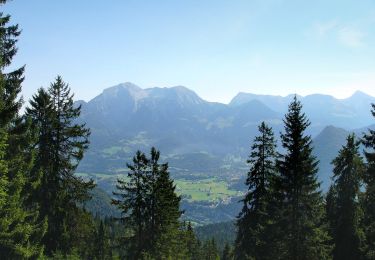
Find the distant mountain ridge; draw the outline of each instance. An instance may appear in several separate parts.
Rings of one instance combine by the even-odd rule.
[[[285,97],[277,96],[240,93],[228,104],[224,104],[206,101],[198,96],[194,91],[182,86],[167,88],[153,88],[143,89],[132,83],[123,83],[106,89],[99,95],[88,102],[78,101],[82,108],[81,120],[87,123],[92,132],[90,148],[81,164],[78,170],[82,172],[97,172],[114,173],[126,171],[124,162],[128,162],[136,150],[148,151],[152,145],[160,149],[164,160],[171,162],[172,173],[178,176],[184,176],[190,174],[204,174],[208,176],[231,174],[246,174],[242,171],[247,167],[245,163],[252,140],[257,133],[257,127],[261,121],[265,121],[273,128],[277,139],[283,128],[283,117],[293,96],[289,95]],[[375,98],[361,92],[357,92],[347,99],[337,99],[331,96],[318,94],[310,95],[305,97],[297,96],[303,104],[303,110],[308,118],[312,123],[308,133],[312,135],[318,143],[324,143],[322,136],[330,135],[328,130],[318,135],[328,124],[346,131],[366,127],[374,122],[370,112],[370,103],[375,102]],[[322,177],[322,181],[326,182],[328,178]],[[325,153],[318,152],[317,157]],[[325,164],[324,169],[330,168]],[[321,148],[317,145],[316,149],[325,149]]]
[[[330,95],[316,94],[308,95],[304,97],[297,95],[298,99],[304,104],[304,111],[308,116],[313,125],[333,125],[344,128],[353,129],[363,126],[368,125],[372,123],[372,117],[370,113],[370,104],[375,102],[375,98],[360,91],[356,91],[353,95],[345,99],[338,99]],[[263,95],[259,95],[244,93],[240,93],[234,97],[230,103],[233,106],[237,106],[253,100],[259,100],[274,111],[279,111],[286,114],[288,104],[290,103],[294,95],[289,95],[284,97],[280,96]]]

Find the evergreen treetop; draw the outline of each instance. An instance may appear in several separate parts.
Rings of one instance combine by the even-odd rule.
[[[359,203],[360,184],[364,169],[364,165],[361,157],[359,153],[359,143],[355,139],[355,135],[352,134],[347,137],[347,144],[343,146],[338,155],[333,161],[334,168],[333,183],[330,192],[330,205],[328,213],[330,223],[332,230],[334,244],[333,259],[360,259],[362,255],[361,250],[363,239],[363,233],[360,226],[362,219],[362,212]]]
[[[368,132],[364,135],[362,139],[362,143],[367,148],[364,152],[366,160],[366,170],[363,177],[364,182],[365,186],[365,191],[362,197],[362,202],[364,213],[364,218],[363,222],[364,230],[366,238],[366,245],[364,250],[366,255],[367,259],[375,259],[375,130],[368,129]],[[375,104],[372,104],[372,108],[371,113],[375,119]]]
[[[12,259],[36,257],[40,256],[43,252],[43,247],[40,243],[41,238],[44,234],[45,230],[45,219],[37,221],[38,213],[36,208],[27,204],[28,192],[26,184],[33,182],[29,177],[33,160],[33,152],[30,143],[32,136],[32,132],[29,123],[19,115],[19,111],[22,105],[22,98],[19,97],[21,90],[23,79],[24,67],[7,72],[4,71],[11,65],[13,59],[17,52],[16,42],[20,32],[17,25],[9,25],[10,20],[10,16],[0,13],[0,151],[0,202],[2,205],[0,208],[0,248],[1,256],[7,259]],[[0,5],[4,4],[7,1],[1,1]]]
[[[159,164],[160,152],[152,148],[148,159],[144,153],[137,151],[132,164],[128,164],[129,171],[127,180],[118,180],[117,189],[118,191],[113,194],[118,197],[112,201],[122,211],[121,222],[124,223],[129,231],[123,238],[123,244],[127,249],[128,253],[127,257],[131,259],[145,258],[147,256],[151,256],[162,259],[172,257],[176,257],[182,254],[183,232],[179,219],[182,213],[179,208],[179,204],[181,199],[175,192],[175,186],[169,175],[168,168],[168,164]]]
[[[85,218],[86,214],[77,205],[90,198],[90,190],[95,186],[92,180],[87,181],[75,175],[75,170],[83,156],[84,151],[88,148],[90,131],[84,124],[77,123],[81,108],[74,105],[69,86],[58,76],[47,90],[39,89],[30,102],[30,106],[26,110],[26,115],[31,119],[32,125],[37,137],[33,145],[36,151],[36,158],[32,172],[33,179],[40,179],[40,185],[33,192],[32,200],[35,204],[40,205],[40,218],[48,218],[48,227],[47,232],[43,239],[47,255],[51,255],[56,251],[66,254],[73,250],[74,245],[73,236],[79,228],[88,228],[91,224],[87,222],[73,221],[75,217]]]
[[[252,146],[250,155],[247,161],[250,165],[250,169],[246,181],[248,187],[248,191],[243,200],[243,207],[238,217],[237,223],[238,231],[236,241],[236,248],[235,250],[237,259],[248,257],[260,258],[267,259],[271,250],[269,250],[270,240],[269,228],[271,223],[271,217],[270,204],[273,199],[272,184],[276,174],[275,168],[276,150],[275,152],[276,145],[272,129],[263,122],[258,127],[260,135],[255,138]]]
[[[318,162],[312,153],[313,149],[311,136],[305,134],[305,130],[309,127],[310,123],[306,116],[302,111],[302,104],[295,96],[289,107],[284,120],[284,133],[281,134],[281,142],[285,152],[278,157],[277,166],[279,173],[275,188],[279,192],[279,197],[281,213],[279,221],[279,226],[282,233],[282,247],[281,258],[288,259],[327,259],[329,255],[329,248],[327,245],[328,235],[322,223],[323,215],[323,198],[319,189],[320,185],[317,180]]]

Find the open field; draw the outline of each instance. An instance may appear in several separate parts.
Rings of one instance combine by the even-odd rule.
[[[217,180],[213,178],[196,180],[190,181],[192,180],[179,179],[175,180],[176,188],[178,193],[180,194],[189,201],[224,201],[228,199],[233,196],[236,196],[240,194],[239,192],[234,190],[229,190],[227,182]]]
[[[228,183],[223,180],[219,180],[215,178],[207,178],[203,179],[196,179],[192,180],[180,179],[175,179],[176,189],[177,193],[183,196],[183,198],[190,202],[199,201],[208,201],[212,202],[217,201],[225,201],[232,197],[241,195],[241,192],[233,189],[230,189]],[[128,177],[124,174],[114,174],[92,173],[76,173],[76,175],[85,178],[91,178],[102,188],[109,193],[113,190],[116,184],[117,178],[125,179]]]

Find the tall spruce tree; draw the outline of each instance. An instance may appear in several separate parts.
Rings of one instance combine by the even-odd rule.
[[[363,137],[362,142],[365,146],[368,149],[364,151],[366,160],[366,170],[364,175],[365,191],[363,197],[363,201],[364,219],[363,224],[366,240],[365,254],[367,259],[375,259],[375,130],[369,129],[367,133]],[[375,104],[372,104],[372,108],[371,113],[375,118]]]
[[[337,200],[337,191],[335,186],[331,185],[326,195],[325,202],[326,217],[326,221],[325,221],[328,225],[328,232],[330,239],[330,244],[334,246],[335,229],[337,221],[337,206],[336,208]]]
[[[30,176],[35,180],[39,181],[39,185],[31,189],[31,195],[29,203],[34,204],[38,204],[42,212],[47,212],[49,209],[49,205],[43,202],[47,198],[52,197],[49,193],[53,192],[53,187],[51,187],[57,183],[49,180],[51,176],[50,172],[52,172],[52,148],[51,150],[53,130],[52,128],[53,112],[51,98],[47,91],[42,88],[40,88],[30,101],[29,107],[26,108],[26,116],[31,119],[31,124],[34,130],[35,135],[34,146],[35,158]],[[48,215],[43,213],[40,215],[45,217]]]
[[[285,149],[285,153],[281,155],[277,161],[277,165],[279,173],[276,188],[280,195],[280,205],[282,212],[281,218],[278,221],[281,231],[282,249],[279,256],[282,259],[300,260],[301,259],[328,259],[330,249],[327,244],[328,235],[325,229],[322,225],[324,211],[323,204],[323,199],[319,187],[320,186],[317,180],[318,162],[312,154],[313,149],[311,137],[304,133],[310,123],[302,111],[302,106],[295,96],[289,107],[288,112],[285,116],[284,122],[285,126],[284,129],[285,133],[281,134],[282,147]]]
[[[74,172],[83,156],[84,151],[88,148],[88,139],[90,132],[88,128],[83,124],[78,124],[76,121],[80,114],[80,107],[75,107],[69,87],[59,75],[46,92],[44,89],[39,89],[30,102],[30,107],[27,108],[26,113],[31,120],[34,128],[37,132],[37,138],[35,145],[37,150],[36,163],[33,170],[34,175],[40,176],[41,183],[33,197],[35,202],[40,205],[40,217],[48,217],[48,229],[43,241],[46,247],[46,254],[51,255],[56,251],[66,254],[73,250],[75,242],[73,240],[75,232],[81,228],[86,229],[86,224],[93,225],[79,221],[73,221],[79,216],[85,218],[86,213],[79,209],[77,204],[82,202],[89,198],[89,192],[94,186],[93,181],[85,181],[81,178],[76,176]]]
[[[117,191],[113,193],[119,198],[112,201],[122,212],[121,220],[127,227],[129,231],[129,235],[122,240],[127,249],[129,259],[138,259],[152,256],[158,259],[178,258],[182,254],[183,235],[180,229],[179,219],[182,213],[179,209],[179,204],[181,199],[175,192],[175,186],[170,178],[168,170],[168,164],[161,164],[158,162],[160,157],[160,152],[153,148],[151,150],[151,157],[147,158],[145,154],[139,151],[136,154],[133,159],[133,164],[128,164],[129,171],[128,176],[128,180],[118,180]]]
[[[181,197],[176,194],[176,187],[173,181],[170,177],[167,163],[161,164],[158,163],[160,156],[160,152],[153,147],[151,150],[151,158],[150,162],[152,171],[156,173],[157,175],[154,186],[154,195],[150,198],[154,198],[155,202],[150,204],[155,204],[154,213],[152,214],[155,218],[153,225],[156,226],[155,234],[156,234],[154,251],[155,255],[160,257],[160,259],[177,256],[183,253],[179,237],[181,237],[183,231],[180,230],[181,223],[179,221],[180,216],[181,218],[182,211],[180,211],[180,205]]]
[[[247,257],[251,257],[255,259],[268,259],[273,257],[270,254],[270,233],[269,227],[271,219],[269,204],[272,199],[272,192],[271,188],[272,180],[275,176],[276,145],[272,129],[263,122],[258,128],[260,133],[254,140],[254,144],[252,145],[250,157],[247,161],[250,165],[250,170],[246,182],[248,188],[248,192],[243,200],[243,207],[237,221],[238,232],[237,233],[235,254],[237,259],[244,259]]]
[[[32,132],[27,121],[19,115],[19,111],[22,105],[22,98],[19,97],[23,80],[24,67],[5,73],[5,69],[10,66],[13,59],[17,52],[16,42],[20,32],[17,25],[9,25],[10,16],[0,13],[0,129],[0,166],[1,164],[0,181],[2,186],[0,189],[1,198],[0,217],[0,255],[6,259],[17,259],[33,257],[39,257],[43,252],[43,247],[40,242],[45,230],[45,221],[37,221],[38,213],[37,208],[27,204],[27,200],[29,194],[26,184],[33,182],[29,178],[33,156],[31,144]],[[6,1],[0,1],[1,8]]]
[[[140,259],[143,252],[147,250],[146,245],[146,209],[147,205],[146,201],[147,195],[147,190],[144,184],[145,180],[145,175],[148,165],[148,160],[145,154],[139,151],[138,150],[133,158],[133,164],[126,164],[129,169],[128,176],[128,180],[118,179],[116,187],[118,191],[112,193],[119,198],[115,199],[111,202],[118,207],[122,214],[120,220],[124,225],[128,231],[126,235],[120,238],[120,242],[121,246],[126,247],[124,251],[129,255],[125,256],[129,259]]]
[[[201,252],[200,243],[195,234],[193,228],[190,221],[187,223],[186,232],[186,237],[187,251],[187,255],[188,259],[195,260],[200,260],[201,258]]]
[[[363,236],[360,226],[361,218],[362,214],[359,202],[360,187],[364,166],[362,159],[359,153],[359,142],[356,142],[354,133],[347,137],[347,143],[339,152],[338,156],[332,162],[334,166],[333,175],[333,183],[330,192],[330,205],[328,214],[333,235],[334,246],[333,255],[333,259],[361,259],[361,251]]]

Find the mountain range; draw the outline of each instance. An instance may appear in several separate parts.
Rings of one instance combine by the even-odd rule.
[[[180,86],[169,88],[155,88],[143,89],[131,83],[124,83],[106,89],[99,95],[88,102],[80,101],[75,103],[82,105],[81,120],[87,123],[92,132],[90,149],[80,166],[79,171],[88,172],[115,172],[124,167],[125,163],[137,149],[148,150],[152,145],[160,149],[166,160],[170,161],[171,166],[185,170],[202,171],[219,169],[224,165],[231,168],[232,164],[228,166],[227,162],[234,162],[235,170],[238,165],[236,159],[245,158],[249,152],[252,139],[257,133],[257,126],[261,121],[265,121],[273,127],[276,137],[284,126],[282,120],[293,95],[287,97],[240,93],[228,104],[224,104],[205,101],[194,92],[184,87]],[[370,103],[375,102],[375,98],[360,92],[355,92],[352,96],[346,99],[337,99],[331,96],[317,94],[304,97],[297,96],[303,105],[303,110],[311,122],[308,132],[315,138],[317,151],[320,149],[319,140],[324,140],[324,136],[351,131],[368,126],[374,122],[370,112]],[[189,159],[204,161],[189,165]],[[337,128],[323,129],[330,125]],[[326,146],[324,150],[330,150]]]
[[[137,150],[148,152],[153,145],[161,151],[162,160],[168,162],[172,176],[178,180],[189,180],[194,184],[203,179],[227,183],[228,189],[245,192],[244,182],[248,168],[246,161],[253,139],[258,132],[257,127],[261,121],[266,121],[273,129],[277,140],[283,130],[283,118],[294,95],[289,95],[285,97],[244,93],[237,94],[229,104],[225,104],[205,101],[190,89],[182,86],[167,88],[153,88],[143,89],[131,83],[124,83],[106,89],[99,95],[87,102],[78,100],[75,105],[81,105],[82,111],[79,119],[91,129],[90,146],[77,170],[78,173],[90,176],[95,176],[99,187],[111,194],[117,177],[127,172],[126,163],[131,161],[132,157]],[[311,124],[307,132],[313,137],[314,153],[319,161],[319,178],[322,190],[327,191],[331,180],[332,170],[331,161],[345,142],[347,135],[352,131],[359,137],[369,128],[375,128],[374,119],[370,113],[371,103],[375,103],[375,98],[358,91],[346,99],[339,99],[326,95],[316,94],[297,98],[302,102],[304,111]],[[183,206],[189,214],[189,218],[199,223],[208,223],[233,219],[237,213],[240,196],[229,199],[224,196],[223,203],[183,201]]]

